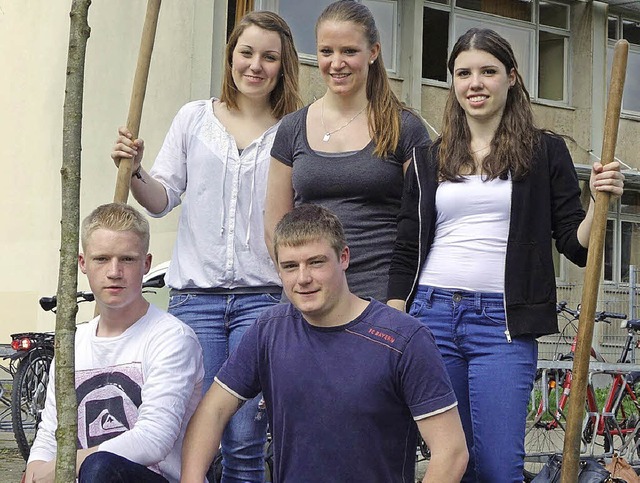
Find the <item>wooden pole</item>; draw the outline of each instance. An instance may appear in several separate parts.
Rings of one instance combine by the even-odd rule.
[[[126,124],[134,139],[138,138],[141,121],[142,109],[145,95],[151,58],[156,32],[161,0],[148,0],[136,69],[132,90],[128,115]],[[132,173],[132,158],[121,158],[118,167],[115,190],[113,201],[117,202],[126,203],[129,195]],[[94,316],[99,315],[99,309],[96,302],[94,309]]]
[[[143,103],[145,95],[150,64],[157,24],[161,0],[148,0],[139,53],[132,91],[127,122],[127,126],[136,140],[139,133]],[[121,202],[126,203],[128,198],[132,173],[132,160],[128,158],[121,158],[119,165],[114,198],[114,202]]]
[[[585,404],[588,375],[598,291],[601,274],[606,226],[606,219],[610,196],[609,192],[596,192],[594,215],[589,241],[589,247],[584,280],[575,354],[573,365],[573,374],[571,393],[567,409],[567,425],[563,450],[562,483],[576,483],[578,479],[582,426]],[[601,162],[604,166],[614,159],[628,54],[628,42],[620,39],[615,46],[605,123]]]

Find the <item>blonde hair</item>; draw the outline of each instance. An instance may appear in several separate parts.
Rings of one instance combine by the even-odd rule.
[[[81,230],[81,241],[83,250],[86,250],[86,245],[91,234],[98,229],[105,229],[113,231],[130,231],[134,233],[139,237],[143,244],[144,252],[147,253],[149,248],[150,234],[148,221],[141,213],[129,205],[122,203],[110,203],[99,206],[95,209],[83,220]]]
[[[375,143],[374,156],[385,157],[396,150],[400,138],[401,122],[401,112],[404,108],[401,102],[392,90],[380,51],[378,57],[369,67],[366,89],[366,96],[369,103],[367,111],[370,134]],[[370,47],[380,42],[380,35],[373,16],[368,7],[353,0],[339,0],[326,7],[317,20],[315,30],[317,35],[320,24],[325,21],[350,22],[360,27]]]

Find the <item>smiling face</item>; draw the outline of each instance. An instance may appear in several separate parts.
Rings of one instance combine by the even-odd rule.
[[[347,284],[345,272],[349,264],[349,250],[346,246],[338,256],[334,249],[325,238],[305,243],[299,246],[292,246],[282,245],[277,248],[278,270],[287,297],[291,302],[304,316],[307,321],[314,325],[325,325],[341,302],[350,294]]]
[[[507,72],[505,66],[494,55],[482,50],[471,49],[462,52],[455,58],[453,73],[453,86],[457,100],[466,114],[468,120],[475,120],[485,122],[499,122],[506,104],[509,88],[514,85],[516,78],[514,70]]]
[[[330,20],[326,20],[319,24],[317,30],[317,52],[319,69],[328,88],[333,92],[340,95],[357,93],[365,90],[369,71],[369,65],[377,59],[380,49],[380,44],[369,45],[361,26],[351,22]]]
[[[277,85],[281,71],[281,42],[279,33],[263,29],[254,25],[249,25],[240,36],[232,54],[232,77],[235,85],[241,94],[251,98],[267,98]]]
[[[98,228],[91,233],[85,241],[84,253],[79,254],[79,265],[82,272],[87,275],[90,287],[102,312],[103,308],[112,309],[124,309],[143,300],[141,293],[143,276],[149,271],[151,264],[151,255],[146,252],[144,244],[140,236],[131,231],[114,231],[102,228]]]

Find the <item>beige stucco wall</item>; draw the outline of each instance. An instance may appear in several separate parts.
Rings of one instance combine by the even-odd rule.
[[[23,330],[48,330],[53,328],[54,316],[39,309],[37,301],[40,296],[54,294],[57,284],[59,239],[62,112],[69,27],[70,0],[20,1],[0,0],[0,133],[0,155],[4,161],[3,211],[0,215],[0,264],[4,275],[0,280],[0,343],[7,343],[11,332]],[[116,171],[109,157],[117,126],[125,123],[146,3],[140,0],[93,1],[88,22],[92,29],[87,52],[84,115],[81,217],[97,205],[112,200]],[[218,93],[219,67],[211,58],[220,55],[223,41],[213,42],[212,37],[224,37],[224,29],[213,27],[224,24],[225,2],[218,0],[185,0],[162,4],[140,133],[146,142],[145,166],[150,167],[175,112],[185,102]],[[574,8],[575,33],[572,54],[572,101],[570,109],[537,104],[534,108],[538,124],[575,138],[580,147],[570,145],[575,162],[585,164],[589,161],[584,149],[594,148],[591,109],[594,97],[591,64],[594,48],[592,12],[589,3]],[[425,119],[439,131],[448,88],[423,84],[416,99]],[[152,219],[152,252],[157,262],[169,259],[177,223],[177,210],[162,220]],[[638,156],[640,121],[621,119],[617,155],[633,166],[640,167]],[[305,104],[324,94],[325,87],[314,63],[305,61],[301,67],[300,83]],[[414,89],[399,76],[392,79],[393,90],[405,100]],[[415,68],[409,59],[420,58],[415,48],[403,57],[401,72],[408,76]],[[93,307],[83,307],[78,319],[83,320],[91,315]],[[88,288],[81,274],[79,287]]]
[[[60,208],[60,183],[62,115],[69,30],[70,0],[28,1],[19,2],[0,0],[0,129],[1,134],[0,153],[4,167],[3,209],[0,213],[0,265],[3,275],[0,279],[0,343],[8,343],[10,332],[29,330],[49,330],[54,328],[55,316],[40,310],[37,301],[40,296],[54,294],[57,288]],[[92,29],[87,48],[84,101],[81,218],[99,204],[112,201],[116,170],[109,156],[118,125],[125,124],[146,5],[144,1],[110,0],[92,3],[89,12],[89,24]],[[145,166],[150,167],[176,110],[190,99],[209,97],[211,90],[211,73],[213,0],[184,0],[162,3],[140,132],[146,143]],[[177,212],[161,220],[152,220],[151,250],[158,262],[169,258],[176,228]],[[77,320],[88,318],[94,309],[85,303]],[[88,288],[80,273],[80,288]]]

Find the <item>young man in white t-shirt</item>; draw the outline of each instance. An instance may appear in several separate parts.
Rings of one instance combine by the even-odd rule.
[[[80,270],[87,275],[100,315],[89,322],[78,327],[75,340],[75,379],[78,404],[78,436],[77,469],[79,482],[177,482],[180,477],[180,454],[186,426],[200,399],[203,371],[201,348],[193,331],[174,317],[149,304],[142,296],[142,278],[150,269],[152,257],[149,253],[149,226],[147,220],[136,210],[125,204],[111,203],[97,208],[84,221],[82,227],[82,252],[79,256]],[[55,433],[57,426],[54,371],[52,366],[42,421],[32,448],[25,475],[26,483],[54,480],[56,454]]]

